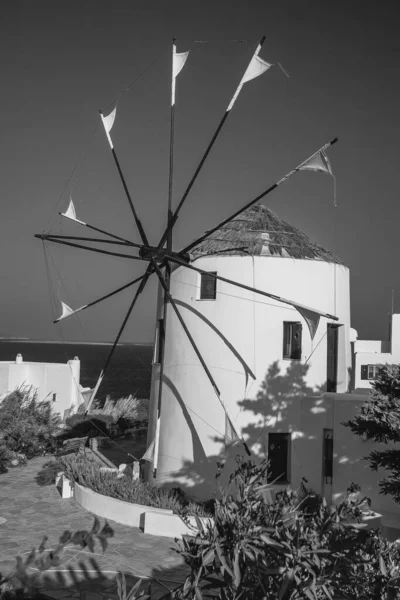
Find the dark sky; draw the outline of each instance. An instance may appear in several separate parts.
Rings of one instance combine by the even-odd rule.
[[[0,226],[0,336],[19,336],[39,339],[112,340],[127,310],[132,292],[127,292],[65,322],[62,328],[53,324],[42,243],[32,236],[44,230],[73,235],[87,235],[87,230],[61,220],[57,212],[65,209],[71,192],[80,219],[139,241],[96,110],[107,107],[151,65],[119,102],[113,138],[130,189],[150,240],[156,243],[166,223],[169,129],[170,46],[173,34],[178,38],[178,51],[192,49],[189,59],[178,80],[174,200],[176,204],[222,115],[261,35],[268,36],[260,56],[271,62],[279,61],[290,75],[288,80],[277,67],[246,85],[180,217],[174,238],[177,249],[254,197],[335,135],[340,141],[328,152],[337,178],[338,209],[333,208],[331,179],[324,174],[298,173],[264,203],[324,247],[334,250],[351,269],[352,325],[363,339],[386,338],[392,287],[397,293],[395,309],[400,310],[400,290],[397,260],[400,252],[399,225],[399,21],[394,1],[285,2],[222,0],[137,2],[133,0],[62,2],[29,0],[9,2],[2,9],[0,48],[1,75],[0,118],[1,211]],[[51,246],[52,292],[76,308],[141,274],[144,264]],[[123,338],[127,341],[152,341],[156,292],[155,281],[144,292]],[[333,236],[334,218],[338,229],[335,249]],[[242,44],[231,42],[236,39],[250,40]],[[207,44],[192,43],[196,40],[210,40]]]

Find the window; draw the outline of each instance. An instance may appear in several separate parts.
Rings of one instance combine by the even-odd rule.
[[[290,359],[301,360],[302,327],[301,323],[297,322],[284,322],[283,339],[283,359]]]
[[[268,475],[268,482],[287,483],[289,482],[289,454],[290,434],[286,433],[268,433],[268,458],[269,462]]]
[[[201,273],[200,298],[202,300],[216,300],[216,295],[217,279],[213,276],[217,275],[217,272],[212,272],[208,273]]]
[[[378,365],[362,365],[361,368],[361,379],[364,380],[375,380],[380,374],[382,370],[382,367]]]
[[[157,325],[156,336],[155,348],[154,357],[154,363],[159,364],[162,362],[162,354],[163,342],[165,335],[164,323],[164,319],[158,319]]]
[[[323,477],[325,483],[332,484],[333,470],[333,429],[324,429],[323,450]]]

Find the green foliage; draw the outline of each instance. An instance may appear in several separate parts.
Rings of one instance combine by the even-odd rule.
[[[111,415],[116,423],[120,419],[125,419],[126,422],[133,423],[146,420],[148,416],[148,401],[143,399],[139,399],[131,395],[126,398],[121,398],[117,400],[113,400],[108,397],[102,407],[92,409],[90,415]]]
[[[27,458],[31,458],[38,455],[42,455],[53,450],[55,446],[54,435],[58,429],[60,422],[59,416],[54,413],[51,401],[38,401],[36,392],[32,388],[20,387],[5,397],[0,405],[0,463],[5,467],[12,465],[13,463],[24,464]]]
[[[194,538],[186,538],[181,543],[179,552],[190,568],[190,573],[177,597],[184,599],[257,600],[261,599],[300,600],[314,600],[339,598],[393,600],[398,592],[398,551],[376,533],[365,530],[359,524],[361,516],[360,501],[352,500],[355,490],[350,488],[346,500],[336,507],[328,508],[325,501],[313,493],[307,493],[304,483],[298,493],[286,489],[278,494],[274,502],[266,502],[263,497],[270,485],[266,483],[266,463],[257,468],[252,462],[242,462],[231,477],[229,487],[221,492],[221,499],[216,501],[214,521],[205,527],[198,520],[199,534]]]
[[[79,546],[81,548],[87,548],[93,553],[96,548],[96,544],[99,544],[103,552],[107,549],[109,538],[113,537],[114,531],[106,521],[102,528],[99,520],[95,517],[91,531],[78,531],[74,533],[66,531],[60,536],[59,541],[55,548],[50,550],[46,548],[48,537],[44,537],[38,549],[34,549],[24,558],[17,556],[16,561],[16,567],[12,572],[5,576],[0,575],[0,594],[10,589],[33,595],[44,573],[53,567],[57,567],[61,564],[64,550],[69,545]],[[62,577],[62,573],[58,574]]]
[[[204,509],[202,504],[197,504],[195,510],[193,504],[181,500],[175,491],[163,489],[138,480],[133,480],[127,476],[118,478],[116,473],[105,471],[101,471],[98,463],[83,456],[71,455],[60,459],[61,468],[68,479],[101,494],[127,502],[164,509],[168,509],[180,514],[194,514],[194,511],[201,516],[209,516],[208,512]]]
[[[57,474],[64,469],[63,468],[60,459],[56,459],[44,463],[41,469],[37,475],[35,479],[39,486],[46,486],[55,484]]]
[[[91,415],[88,417],[83,414],[78,413],[66,419],[66,424],[70,429],[64,433],[63,438],[84,436],[91,435],[92,438],[100,435],[108,435],[110,428],[115,423],[113,415],[96,414],[96,416]]]
[[[143,590],[139,590],[142,584],[142,580],[138,580],[133,586],[129,592],[127,591],[126,580],[124,574],[118,572],[116,579],[118,596],[119,600],[135,600],[140,598],[143,600],[151,600],[151,584],[148,585],[148,594]]]
[[[341,424],[350,428],[353,433],[366,439],[381,443],[395,443],[400,441],[400,365],[387,365],[382,366],[381,371],[376,380],[371,384],[372,388],[368,398],[361,407],[354,419]],[[373,450],[365,458],[369,463],[371,469],[376,471],[379,467],[388,470],[391,474],[379,482],[380,493],[392,496],[395,502],[400,503],[400,450],[393,448],[381,451]]]

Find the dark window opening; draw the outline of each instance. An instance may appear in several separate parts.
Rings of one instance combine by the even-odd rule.
[[[284,322],[283,341],[283,358],[286,359],[300,360],[302,351],[302,327],[301,323],[297,322]]]
[[[212,275],[217,275],[217,272],[212,272],[208,273],[201,273],[200,300],[216,300],[217,279]]]
[[[382,371],[382,367],[379,365],[362,365],[361,368],[361,379],[364,380],[376,380],[380,375]]]
[[[164,319],[158,319],[156,339],[154,362],[159,365],[162,361],[163,348],[163,344],[165,336]]]
[[[339,326],[334,324],[328,324],[327,327],[327,392],[337,393],[337,380],[338,358],[338,338]]]
[[[55,402],[56,402],[57,396],[56,392],[55,394],[54,392],[52,395],[52,401]]]
[[[286,433],[268,433],[268,459],[269,463],[268,472],[268,482],[287,483],[289,482],[289,452],[290,434]]]
[[[333,430],[329,429],[324,429],[323,450],[323,475],[325,483],[332,484],[333,472]]]

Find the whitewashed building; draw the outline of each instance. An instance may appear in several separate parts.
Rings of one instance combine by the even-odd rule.
[[[0,398],[20,387],[30,387],[37,392],[38,400],[52,400],[55,412],[65,419],[73,405],[76,408],[81,402],[80,373],[80,359],[76,357],[65,364],[61,363],[51,363],[25,362],[19,353],[14,361],[0,361]]]
[[[388,364],[400,364],[400,314],[393,314],[391,319],[390,328],[390,339],[382,341],[374,340],[361,340],[355,339],[353,343],[353,388],[358,391],[364,390],[367,392],[371,389],[371,384],[376,378],[379,372],[381,365]]]

